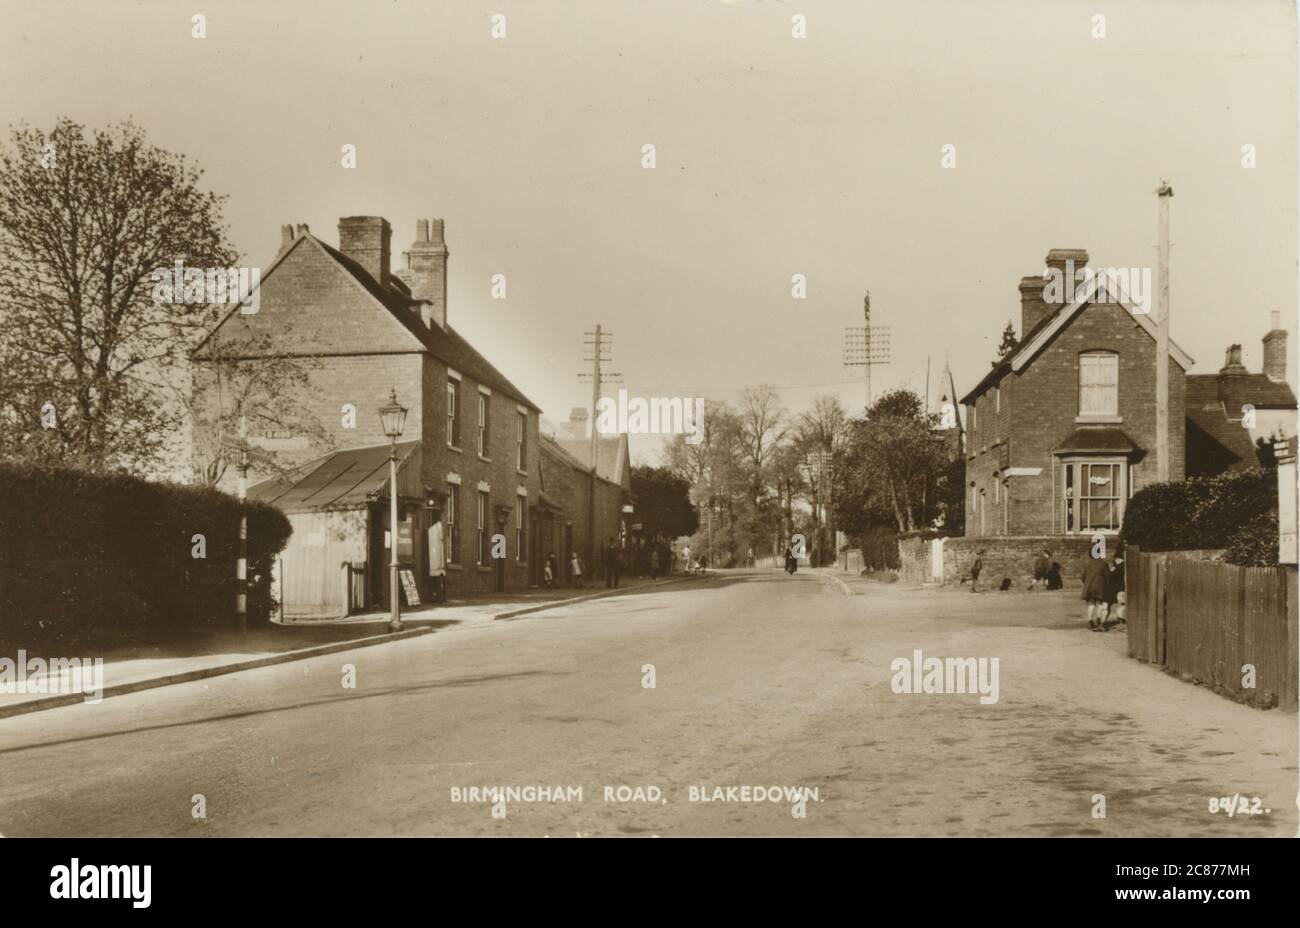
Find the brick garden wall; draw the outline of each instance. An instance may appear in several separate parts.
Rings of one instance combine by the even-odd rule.
[[[1005,576],[1011,579],[1013,588],[1025,588],[1032,577],[1034,561],[1042,547],[1047,546],[1052,552],[1052,560],[1061,564],[1061,577],[1065,588],[1077,589],[1081,587],[1081,576],[1085,562],[1091,555],[1092,541],[1089,537],[1037,536],[1006,536],[978,538],[949,538],[944,542],[943,584],[957,584],[968,572],[979,550],[984,550],[981,588],[995,588]],[[1108,546],[1115,540],[1107,538]]]

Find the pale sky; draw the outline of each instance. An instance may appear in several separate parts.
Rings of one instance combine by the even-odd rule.
[[[1270,310],[1282,312],[1294,386],[1297,354],[1297,65],[1295,5],[1283,0],[1005,0],[1001,2],[762,2],[595,0],[588,2],[22,2],[2,1],[0,17],[0,123],[23,119],[48,130],[61,115],[95,127],[132,117],[156,144],[197,160],[212,190],[226,194],[231,237],[248,264],[269,265],[283,224],[304,222],[331,244],[341,215],[383,215],[393,224],[395,268],[424,215],[447,221],[450,321],[557,422],[591,397],[580,381],[583,332],[599,322],[614,334],[612,365],[633,395],[737,398],[742,388],[766,380],[798,411],[819,391],[836,392],[855,413],[862,406],[861,370],[841,366],[843,327],[861,323],[862,295],[871,290],[874,324],[892,327],[892,363],[873,370],[874,391],[905,385],[923,393],[929,357],[934,399],[946,357],[962,393],[985,373],[1007,319],[1019,322],[1018,279],[1039,271],[1049,247],[1086,247],[1097,266],[1154,265],[1158,181],[1171,182],[1173,338],[1196,359],[1195,372],[1217,371],[1229,342],[1242,342],[1247,366],[1258,371]],[[633,437],[634,458],[654,460],[658,438]],[[790,298],[793,273],[808,275],[808,299]],[[490,278],[506,274],[508,299],[490,298]],[[357,168],[340,167],[342,145],[357,145]],[[641,145],[656,145],[657,168],[641,168]],[[192,14],[206,15],[207,38],[191,38]],[[493,13],[506,16],[506,39],[491,37]],[[806,16],[807,39],[791,37],[793,15]],[[942,146],[956,146],[956,168],[941,167]],[[1256,146],[1257,168],[1241,167],[1245,144]],[[1105,15],[1105,38],[1093,38],[1094,14]]]

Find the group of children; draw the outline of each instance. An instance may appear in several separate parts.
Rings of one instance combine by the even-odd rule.
[[[1108,558],[1090,557],[1084,567],[1082,597],[1086,604],[1086,616],[1089,628],[1095,632],[1105,632],[1126,621],[1126,600],[1124,559],[1121,551]],[[1047,589],[1056,589],[1061,587],[1059,565],[1052,561],[1050,550],[1043,548],[1036,559],[1030,589],[1036,589],[1040,584]],[[972,592],[978,592],[979,577],[983,569],[983,558],[985,551],[980,549],[969,571]],[[1003,589],[1009,588],[1009,581],[1003,580]]]
[[[1087,604],[1086,612],[1089,628],[1095,632],[1105,632],[1119,624],[1126,622],[1126,600],[1124,560],[1121,553],[1117,553],[1108,560],[1101,558],[1089,558],[1083,570],[1083,598]]]

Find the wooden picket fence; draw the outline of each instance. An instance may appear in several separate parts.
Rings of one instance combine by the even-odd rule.
[[[1190,559],[1167,553],[1144,554],[1131,546],[1126,553],[1127,633],[1129,657],[1160,666],[1180,678],[1206,686],[1230,698],[1263,708],[1275,706],[1297,710],[1297,613],[1299,605],[1296,570],[1285,567],[1243,567],[1215,561]],[[1254,688],[1248,687],[1243,665],[1254,665]]]

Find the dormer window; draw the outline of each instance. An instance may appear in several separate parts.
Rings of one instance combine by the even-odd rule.
[[[1112,352],[1096,351],[1079,354],[1079,417],[1113,417],[1118,415],[1118,355]]]

